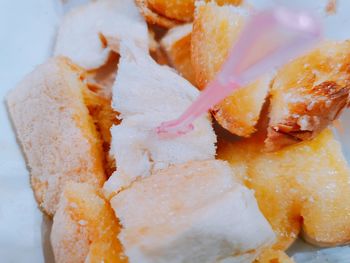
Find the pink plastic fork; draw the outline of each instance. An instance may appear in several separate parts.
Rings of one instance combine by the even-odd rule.
[[[307,12],[292,10],[282,7],[276,7],[271,10],[261,11],[252,16],[242,31],[238,40],[232,49],[220,72],[216,76],[214,80],[209,83],[207,87],[193,103],[178,119],[171,121],[162,123],[155,131],[160,135],[177,136],[185,134],[193,129],[192,123],[195,119],[204,114],[215,105],[233,92],[255,80],[260,76],[282,65],[301,54],[320,40],[322,33],[321,23],[313,16]]]

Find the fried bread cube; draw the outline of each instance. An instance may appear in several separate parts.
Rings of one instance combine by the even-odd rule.
[[[272,153],[263,152],[264,140],[263,136],[253,137],[249,139],[231,143],[221,142],[218,149],[218,157],[228,161],[235,166],[239,164],[246,166],[247,173],[246,184],[249,188],[254,189],[259,206],[264,215],[270,223],[277,234],[278,241],[273,248],[284,250],[295,240],[301,230],[307,241],[320,246],[331,246],[349,243],[350,237],[350,170],[341,150],[339,142],[335,140],[332,131],[326,129],[314,139],[290,146]]]
[[[349,104],[350,98],[350,41],[336,42],[329,41],[324,43],[319,47],[308,54],[293,61],[281,68],[273,82],[271,93],[270,122],[268,130],[268,137],[266,141],[266,148],[270,151],[277,150],[285,146],[315,137],[338,117],[344,108]]]
[[[69,263],[98,262],[119,263],[128,262],[126,257],[124,256],[122,247],[117,237],[120,231],[120,226],[109,203],[102,198],[100,190],[86,183],[78,183],[68,182],[64,189],[59,203],[57,211],[54,217],[51,235],[51,241],[56,263]]]
[[[111,205],[120,221],[122,227],[119,237],[130,262],[156,262],[160,263],[197,262],[239,262],[243,263],[252,262],[263,249],[273,243],[274,239],[273,231],[259,210],[253,192],[238,183],[228,164],[218,160],[208,160],[175,165],[134,182],[132,186],[122,191],[111,199]]]
[[[194,85],[196,84],[194,73],[191,60],[191,40],[192,24],[186,24],[184,25],[176,26],[168,31],[166,35],[162,38],[161,43],[162,47],[165,51],[170,63],[182,76],[188,80]]]
[[[231,48],[235,42],[246,20],[248,13],[244,8],[229,6],[219,6],[212,2],[211,3],[199,5],[195,16],[192,37],[192,62],[198,87],[202,89],[213,79],[226,59]],[[259,119],[260,114],[270,87],[270,76],[265,76],[260,79],[237,91],[217,105],[213,109],[213,115],[220,125],[232,133],[239,136],[248,137],[256,131],[255,127]]]
[[[70,60],[60,57],[50,60],[37,68],[23,79],[8,95],[7,99],[8,109],[29,167],[31,175],[31,182],[37,202],[47,214],[54,215],[62,188],[67,181],[86,182],[96,186],[101,186],[105,180],[103,165],[103,159],[102,142],[86,106],[83,91],[87,86],[83,83],[84,71],[72,64]]]
[[[83,91],[84,101],[87,107],[98,132],[101,138],[102,142],[102,147],[104,154],[104,159],[103,157],[104,164],[104,168],[107,178],[116,170],[116,165],[114,159],[109,154],[111,143],[111,132],[110,130],[113,125],[118,125],[120,122],[118,118],[118,113],[112,109],[111,103],[111,99],[106,98],[102,95],[95,91],[96,86],[88,83],[86,88]]]
[[[195,0],[135,0],[141,12],[145,18],[149,23],[158,25],[166,28],[170,28],[179,25],[179,24],[189,22],[193,20],[193,15],[195,8]],[[241,4],[242,0],[216,0],[217,3],[221,5],[228,4],[238,5]]]
[[[97,69],[88,71],[87,74],[87,82],[90,89],[94,91],[98,95],[106,99],[111,100],[112,96],[112,87],[114,83],[117,72],[119,60],[119,56],[116,52],[111,52],[107,61],[105,64]]]

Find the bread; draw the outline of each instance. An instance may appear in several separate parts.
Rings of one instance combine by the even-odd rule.
[[[108,45],[107,37],[114,37],[120,39],[129,39],[134,41],[148,50],[148,43],[147,26],[137,9],[133,1],[127,0],[100,0],[98,1],[92,1],[86,4],[77,7],[66,14],[61,24],[59,29],[55,46],[54,54],[66,56],[70,58],[77,64],[88,70],[97,69],[107,62],[110,52]]]
[[[166,28],[170,28],[177,25],[181,23],[181,22],[167,18],[155,12],[149,7],[148,2],[147,0],[135,0],[140,12],[144,17],[149,24],[153,25],[157,25]]]
[[[72,64],[70,60],[59,57],[50,60],[37,68],[23,79],[7,96],[8,109],[20,143],[23,149],[31,175],[31,182],[37,202],[46,213],[53,215],[56,210],[62,188],[67,181],[86,182],[96,186],[101,186],[105,179],[103,163],[102,143],[84,101],[83,91],[86,87],[82,80],[84,79],[84,71]]]
[[[342,42],[325,42],[319,47],[308,54],[293,61],[280,69],[273,83],[271,94],[270,120],[268,137],[266,141],[266,148],[270,151],[277,150],[285,146],[313,138],[317,135],[337,118],[345,107],[349,104],[350,92],[350,74],[349,70],[350,52],[350,41],[344,41]]]
[[[56,213],[54,217],[51,235],[51,241],[56,263],[73,263],[96,262],[103,262],[118,263],[127,262],[126,258],[123,254],[122,247],[117,237],[120,230],[119,224],[108,202],[104,200],[97,188],[85,183],[73,183],[71,182],[66,184]]]
[[[217,262],[252,262],[262,249],[272,243],[274,239],[274,235],[269,225],[258,209],[253,192],[237,183],[232,172],[227,163],[216,160],[191,162],[172,166],[133,183],[131,187],[122,191],[111,199],[111,204],[123,227],[119,236],[130,262],[159,262],[194,262],[208,263]]]
[[[111,104],[111,99],[108,99],[100,95],[94,91],[95,86],[91,86],[91,84],[87,84],[87,88],[83,89],[84,102],[87,107],[98,132],[102,140],[102,147],[104,155],[104,169],[108,178],[116,169],[114,160],[109,154],[111,142],[111,134],[110,130],[113,125],[118,125],[120,121],[117,119],[118,113],[112,109]]]
[[[175,68],[179,74],[189,81],[194,85],[196,85],[196,82],[191,60],[191,40],[192,24],[185,24],[178,26],[174,27],[168,31],[166,35],[162,38],[161,42],[161,46],[165,52],[169,60],[171,66]]]
[[[150,175],[152,171],[165,168],[171,164],[182,163],[192,160],[199,160],[214,159],[216,147],[215,148],[216,137],[211,125],[211,121],[208,116],[202,116],[194,122],[194,130],[183,136],[175,138],[159,138],[154,129],[163,122],[179,117],[198,95],[197,89],[167,66],[161,66],[157,64],[143,51],[129,43],[124,43],[120,51],[121,55],[118,72],[113,92],[113,108],[120,113],[121,124],[112,128],[112,144],[111,153],[115,158],[118,168],[116,172],[109,180],[105,186],[105,190],[110,193],[127,186],[137,178]]]
[[[216,75],[225,61],[232,46],[235,43],[248,14],[246,9],[226,5],[221,7],[211,1],[211,3],[198,5],[194,22],[192,37],[192,63],[199,89],[203,89]],[[239,136],[245,137],[249,137],[256,131],[255,127],[259,119],[260,113],[268,93],[270,84],[270,76],[265,76],[260,79],[247,86],[235,92],[213,108],[213,115],[220,125],[232,133]]]
[[[141,12],[149,23],[158,25],[166,28],[170,28],[178,25],[182,23],[191,22],[193,19],[193,15],[195,8],[195,0],[184,0],[180,1],[176,0],[136,0]],[[243,1],[239,0],[217,0],[216,2],[221,5],[226,4],[231,4],[238,5]]]
[[[279,250],[267,249],[260,254],[258,258],[254,263],[295,263],[295,261],[291,258],[284,252]]]
[[[164,30],[156,27],[149,27],[149,49],[151,57],[160,65],[169,65],[168,57],[166,55],[163,49],[162,49],[158,40],[160,37],[166,33],[162,31]]]
[[[350,241],[350,170],[341,150],[340,144],[334,137],[332,132],[327,129],[313,139],[291,146],[272,153],[263,153],[264,143],[262,138],[256,137],[246,140],[229,143],[221,143],[218,148],[218,157],[227,161],[236,166],[240,164],[247,167],[246,185],[255,191],[259,207],[276,232],[278,238],[274,248],[284,250],[296,239],[301,230],[311,243],[322,246],[331,246],[345,244]]]
[[[169,19],[182,22],[189,22],[191,21],[193,17],[194,7],[194,0],[184,0],[180,1],[172,0],[147,0],[146,2],[150,9],[159,14]]]
[[[106,99],[111,100],[112,96],[112,87],[114,83],[117,71],[119,59],[119,55],[114,52],[111,52],[107,61],[105,64],[97,69],[88,71],[87,74],[87,81],[91,90],[92,88],[96,94]]]

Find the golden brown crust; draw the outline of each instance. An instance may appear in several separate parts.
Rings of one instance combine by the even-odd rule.
[[[174,0],[135,0],[141,12],[146,19],[148,23],[157,25],[161,26],[165,28],[171,28],[179,24],[191,22],[193,19],[195,7],[195,0],[180,0],[182,1]],[[244,1],[240,0],[216,0],[215,2],[219,5],[239,5]]]
[[[246,167],[248,175],[245,179],[245,184],[254,190],[261,211],[271,224],[277,235],[279,241],[272,247],[276,249],[285,250],[297,237],[301,230],[307,242],[321,246],[331,246],[349,243],[350,239],[350,184],[349,180],[350,170],[342,152],[340,145],[335,139],[331,130],[326,129],[315,138],[274,152],[268,153],[262,151],[264,146],[263,138],[255,136],[236,142],[229,143],[221,142],[218,147],[218,158],[229,161],[234,166],[240,165]]]
[[[157,13],[150,9],[149,5],[147,0],[135,0],[136,3],[141,13],[145,18],[148,23],[153,24],[166,28],[170,28],[175,26],[181,24],[181,22],[173,19],[170,19]]]
[[[209,81],[213,79],[215,75],[220,69],[228,54],[231,47],[235,42],[243,25],[245,20],[245,16],[235,8],[226,6],[222,7],[213,2],[199,5],[196,9],[196,13],[193,25],[192,42],[192,62],[196,77],[196,81],[199,88],[202,89],[206,86]]]
[[[326,43],[319,48],[309,54],[294,61],[282,68],[277,75],[272,86],[272,95],[270,113],[270,122],[268,130],[268,137],[266,141],[266,150],[273,151],[300,141],[312,139],[336,119],[337,119],[342,111],[349,104],[350,84],[350,42],[346,41],[341,43]]]
[[[349,237],[345,237],[341,239],[332,239],[331,237],[328,239],[324,241],[322,240],[316,240],[315,237],[311,237],[304,231],[301,232],[301,237],[308,243],[318,247],[325,247],[323,248],[332,247],[340,246],[349,245],[350,243]]]
[[[147,0],[148,5],[151,10],[153,10],[160,15],[161,15],[170,19],[176,20],[182,22],[189,22],[193,20],[194,4],[195,0],[180,0],[182,1],[174,0]]]
[[[215,3],[201,4],[197,7],[192,36],[192,63],[194,70],[197,84],[199,89],[203,89],[215,76],[226,59],[231,48],[235,42],[244,23],[247,15],[247,10],[231,6],[220,6]],[[239,90],[224,100],[213,108],[213,115],[220,125],[232,133],[244,137],[248,137],[256,131],[255,127],[259,119],[260,113],[268,93],[270,85],[270,77],[266,76]]]
[[[59,204],[57,212],[54,217],[51,235],[51,242],[56,262],[65,263],[101,262],[124,263],[129,260],[123,255],[122,246],[117,237],[119,233],[120,229],[119,223],[109,203],[102,196],[100,189],[84,183],[76,183],[68,182],[64,189]]]
[[[97,130],[102,140],[102,146],[104,154],[104,169],[108,178],[114,172],[116,168],[114,162],[109,154],[111,142],[111,134],[110,130],[113,125],[117,125],[121,122],[116,117],[120,114],[112,109],[111,100],[106,98],[91,90],[91,85],[88,83],[87,88],[83,89],[84,101],[89,111],[89,113],[93,120]]]

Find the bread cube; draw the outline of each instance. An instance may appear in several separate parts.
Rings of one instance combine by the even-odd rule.
[[[29,167],[31,175],[31,182],[37,202],[46,213],[53,215],[56,210],[62,188],[67,181],[86,182],[96,186],[101,186],[105,180],[103,164],[104,155],[102,149],[102,142],[87,108],[83,92],[86,86],[83,82],[84,76],[84,71],[72,64],[70,60],[59,57],[50,60],[37,68],[23,79],[9,94],[7,98],[8,109]]]
[[[260,212],[254,197],[254,193],[238,183],[228,164],[217,160],[191,162],[179,165],[175,165],[133,183],[131,187],[122,191],[111,199],[111,204],[122,225],[122,229],[119,236],[130,262],[157,263],[165,262],[169,263],[174,262],[252,262],[264,247],[269,246],[274,240],[274,235],[270,226]]]

